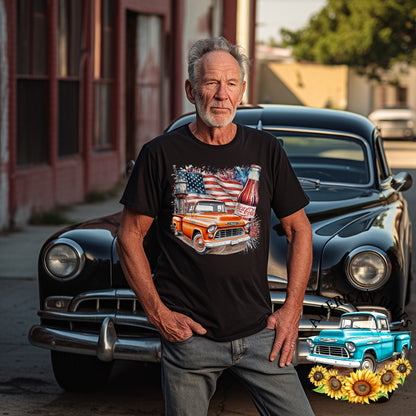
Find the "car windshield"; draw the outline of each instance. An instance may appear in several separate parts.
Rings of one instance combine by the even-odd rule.
[[[376,322],[373,316],[364,314],[365,315],[357,315],[344,317],[341,319],[340,326],[341,329],[376,329]]]
[[[281,132],[269,131],[273,134],[281,141],[291,163],[296,173],[299,178],[313,181],[318,183],[344,183],[360,185],[367,185],[370,181],[370,176],[368,166],[367,152],[364,144],[362,141],[348,137],[337,136],[307,135],[285,134]]]
[[[196,204],[195,211],[196,213],[209,212],[215,212],[224,213],[226,212],[224,203],[218,202],[199,202]]]

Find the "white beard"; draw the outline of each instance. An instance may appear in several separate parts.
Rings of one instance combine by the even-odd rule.
[[[234,118],[235,112],[236,111],[232,111],[228,117],[222,115],[223,121],[221,122],[217,122],[215,115],[211,114],[207,111],[204,110],[202,100],[198,93],[195,96],[195,104],[197,112],[199,116],[208,127],[224,127],[231,123]],[[218,102],[213,101],[209,104],[209,108],[212,105],[218,105]],[[227,104],[223,107],[232,110],[231,106]]]

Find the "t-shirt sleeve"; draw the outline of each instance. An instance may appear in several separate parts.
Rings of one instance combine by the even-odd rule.
[[[277,217],[282,218],[292,214],[303,208],[309,203],[309,199],[303,190],[291,165],[285,152],[279,143],[277,145],[275,151],[275,155],[274,159],[276,176],[272,203],[272,207]]]
[[[160,178],[158,172],[158,164],[157,160],[150,147],[147,143],[142,149],[138,157],[123,194],[120,202],[126,206],[135,209],[138,213],[155,218],[160,210],[162,191],[161,193]]]

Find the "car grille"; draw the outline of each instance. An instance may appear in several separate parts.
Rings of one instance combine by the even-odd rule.
[[[215,239],[223,239],[227,238],[236,237],[243,235],[244,235],[244,229],[242,228],[233,228],[229,229],[222,229],[217,231],[215,235]]]
[[[315,354],[328,356],[346,358],[350,357],[347,351],[344,347],[335,346],[319,345],[315,347],[314,352]]]

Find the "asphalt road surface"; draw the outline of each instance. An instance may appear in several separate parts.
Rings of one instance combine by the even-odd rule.
[[[27,333],[32,324],[38,322],[36,312],[38,307],[37,284],[34,278],[0,278],[0,311],[1,326],[0,335],[0,416],[22,416],[27,415],[50,416],[88,416],[97,415],[114,416],[137,415],[163,415],[163,400],[160,386],[158,365],[144,365],[136,363],[119,363],[115,366],[110,385],[106,390],[91,394],[66,393],[55,383],[49,360],[49,351],[31,346],[27,340]],[[331,399],[325,395],[316,393],[307,378],[311,366],[297,367],[298,371],[314,410],[317,416],[331,415],[376,415],[380,416],[398,414],[416,415],[416,353],[410,359],[414,371],[407,377],[405,384],[397,389],[391,399],[385,403],[373,403],[369,405],[356,405]],[[235,379],[226,374],[221,378],[208,415],[242,415],[246,416],[258,414],[246,391]],[[409,170],[416,179],[416,143],[392,142],[386,144],[389,160],[392,164],[396,173],[401,170]],[[414,331],[416,327],[416,291],[414,282],[412,289],[412,301],[407,310],[411,322],[409,329]],[[416,184],[406,194],[413,223],[416,224]],[[416,260],[412,265],[416,277]],[[414,243],[414,260],[416,256]]]

